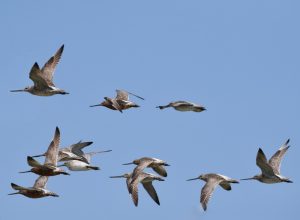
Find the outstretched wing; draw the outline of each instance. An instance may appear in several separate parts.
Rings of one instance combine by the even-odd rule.
[[[159,199],[155,189],[152,184],[152,181],[144,183],[143,184],[144,189],[148,192],[148,193],[153,200],[159,205],[160,205]]]
[[[55,55],[51,57],[48,61],[43,67],[41,71],[42,71],[43,77],[47,82],[49,85],[54,86],[53,81],[53,77],[56,66],[58,63],[60,59],[64,49],[64,45],[62,45],[55,54]]]
[[[84,148],[92,144],[94,142],[81,142],[81,141],[77,143],[70,146],[71,151],[78,156],[83,156],[84,154],[85,153],[81,150]]]
[[[274,172],[272,168],[268,163],[267,159],[264,153],[261,148],[259,148],[256,159],[256,164],[261,170],[263,174],[264,175],[269,176],[273,176],[274,174]]]
[[[207,205],[213,193],[213,192],[218,184],[222,181],[214,178],[210,178],[206,184],[204,186],[201,191],[201,195],[200,202],[201,203],[204,210],[206,211],[207,209]]]
[[[129,95],[127,91],[121,90],[116,90],[117,94],[116,99],[119,100],[128,101],[129,99]]]
[[[270,159],[269,162],[270,165],[273,169],[275,173],[276,174],[280,175],[280,167],[282,159],[285,154],[290,146],[288,146],[289,140],[289,138],[279,149]]]
[[[164,177],[167,177],[167,172],[163,165],[158,165],[160,166],[153,167],[153,170],[159,174],[160,175]]]
[[[27,162],[29,166],[34,167],[38,167],[42,165],[36,160],[32,157],[30,156],[27,157]]]
[[[55,166],[57,165],[58,155],[60,139],[60,132],[58,127],[56,127],[56,128],[53,140],[51,142],[46,153],[46,155],[45,164],[49,164],[50,165]]]
[[[39,89],[42,89],[46,87],[46,88],[49,87],[47,80],[45,79],[43,75],[41,70],[40,69],[38,64],[36,63],[35,62],[31,69],[29,75],[30,79],[34,82],[34,86]]]
[[[33,188],[46,188],[46,184],[48,180],[48,176],[39,176],[37,180],[36,180],[34,185]]]

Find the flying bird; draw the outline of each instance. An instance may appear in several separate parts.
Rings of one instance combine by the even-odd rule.
[[[73,144],[68,147],[66,147],[59,149],[58,156],[58,162],[61,162],[73,160],[78,160],[83,162],[88,163],[88,162],[85,157],[81,156],[84,154],[82,150],[84,148],[92,144],[94,142],[83,142],[79,141],[78,143]],[[46,153],[42,154],[33,156],[31,157],[39,157],[44,156],[47,154]]]
[[[288,146],[290,140],[288,139],[279,149],[270,159],[268,162],[267,159],[262,149],[260,148],[259,148],[256,159],[256,164],[261,170],[261,174],[257,175],[254,176],[250,178],[242,179],[243,180],[257,180],[263,183],[268,183],[268,184],[284,182],[291,183],[293,182],[280,174],[280,167],[282,159],[285,154],[290,146]]]
[[[19,192],[7,194],[10,195],[20,194],[30,198],[40,198],[50,196],[54,197],[58,197],[58,195],[57,194],[46,189],[46,184],[48,180],[48,176],[39,176],[35,183],[33,187],[24,187],[11,183],[12,188],[19,191]]]
[[[133,102],[129,100],[129,94],[134,96],[140,99],[144,100],[145,99],[141,97],[132,93],[122,90],[116,90],[117,94],[118,95],[114,98],[104,97],[105,100],[101,103],[96,105],[92,105],[89,107],[103,106],[113,110],[117,110],[121,112],[124,110],[135,107],[140,107],[140,106]]]
[[[201,112],[205,110],[206,110],[206,108],[202,106],[191,102],[183,101],[174,101],[176,102],[172,102],[167,105],[163,106],[158,106],[156,107],[162,110],[166,108],[172,107],[177,110],[180,111],[184,112],[187,111]]]
[[[207,206],[208,202],[214,191],[217,185],[219,185],[224,189],[228,191],[232,190],[231,189],[231,187],[230,183],[239,183],[238,181],[230,178],[226,176],[218,174],[211,173],[209,174],[205,174],[201,175],[198,177],[186,180],[188,181],[200,179],[206,182],[206,183],[202,189],[201,192],[200,204],[201,203],[204,210],[205,211],[207,210]]]
[[[29,86],[19,90],[11,90],[11,92],[28,92],[34,95],[41,96],[51,96],[56,94],[60,94],[64,95],[69,93],[63,90],[56,87],[53,82],[53,77],[56,66],[58,63],[62,55],[64,47],[64,45],[62,45],[55,54],[55,55],[51,57],[45,65],[44,65],[41,70],[37,62],[33,65],[31,69],[29,74],[29,78],[34,82],[34,86]]]
[[[107,151],[92,152],[83,154],[83,155],[81,156],[85,158],[87,162],[85,162],[77,160],[71,160],[66,162],[59,166],[64,166],[68,167],[69,170],[74,171],[79,171],[96,170],[100,170],[100,168],[99,167],[90,165],[91,157],[96,154],[98,153],[102,153],[109,152],[112,150],[105,150]]]
[[[149,173],[147,173],[141,172],[143,173],[139,173],[138,177],[132,182],[131,181],[131,174],[125,174],[121,176],[113,176],[110,178],[126,178],[127,188],[132,197],[132,199],[134,203],[135,206],[138,206],[138,184],[140,183],[142,184],[144,188],[153,200],[159,205],[160,205],[159,199],[155,189],[152,184],[153,181],[156,180],[160,181],[164,181],[165,180],[160,177]]]
[[[60,132],[58,127],[56,127],[54,137],[50,144],[46,153],[46,156],[44,164],[41,164],[33,158],[29,156],[27,158],[28,165],[32,167],[32,169],[28,171],[20,172],[21,173],[25,173],[32,172],[39,175],[44,176],[52,176],[61,174],[65,175],[69,175],[69,174],[60,168],[57,167],[58,151],[60,140]]]
[[[148,167],[152,168],[155,172],[164,177],[167,177],[167,171],[165,170],[165,166],[170,166],[169,164],[162,160],[155,158],[146,157],[142,157],[142,158],[131,161],[133,162],[122,164],[124,165],[128,165],[133,164],[137,165],[133,171],[132,176],[132,181],[134,181],[141,172],[147,167]]]

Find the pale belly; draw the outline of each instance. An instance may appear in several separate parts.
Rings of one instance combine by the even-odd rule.
[[[270,178],[265,177],[259,181],[264,183],[271,184],[283,182],[278,178],[274,177],[275,178]]]
[[[68,166],[69,170],[74,171],[85,171],[90,170],[86,167],[89,165],[83,162],[79,161],[72,160],[74,161],[71,161],[67,163],[67,168]]]

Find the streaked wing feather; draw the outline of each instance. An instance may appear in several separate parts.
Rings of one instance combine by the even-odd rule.
[[[279,175],[280,173],[280,168],[282,159],[285,154],[290,146],[287,146],[289,142],[289,140],[284,144],[283,144],[277,152],[270,158],[269,163],[270,165],[273,169],[275,173]]]
[[[53,140],[51,142],[46,153],[45,165],[46,164],[54,166],[57,166],[58,155],[60,139],[60,132],[57,126],[56,128]]]
[[[268,163],[267,159],[264,153],[261,148],[259,148],[256,159],[256,164],[261,170],[264,175],[269,176],[273,176],[274,174],[274,172],[272,168]]]
[[[81,142],[81,141],[77,143],[70,146],[71,151],[75,154],[79,156],[80,156],[84,155],[84,151],[83,153],[82,149],[92,144],[94,142]]]
[[[37,180],[36,179],[34,186],[32,187],[37,188],[46,188],[46,184],[48,180],[48,176],[39,176]]]
[[[53,86],[54,86],[53,81],[53,77],[56,66],[58,63],[60,59],[63,52],[64,46],[65,45],[62,45],[55,54],[55,55],[51,57],[43,67],[41,71],[42,71],[43,76],[47,82]]]
[[[152,182],[147,182],[142,184],[145,189],[153,200],[159,205],[160,205],[159,199],[155,189],[152,184]]]
[[[123,90],[116,90],[117,94],[116,99],[119,100],[123,100],[128,101],[129,99],[129,97],[128,92],[127,92]]]
[[[159,165],[161,166],[152,167],[154,168],[152,169],[160,175],[164,177],[167,177],[167,172],[163,165]]]
[[[48,87],[48,83],[47,82],[44,78],[40,69],[39,65],[36,63],[35,62],[31,69],[29,74],[29,78],[34,82],[34,86],[39,89],[44,89],[42,88]]]
[[[201,203],[204,210],[208,209],[207,208],[207,205],[212,195],[214,190],[221,180],[216,180],[218,179],[211,178],[204,186],[201,191],[200,203]]]

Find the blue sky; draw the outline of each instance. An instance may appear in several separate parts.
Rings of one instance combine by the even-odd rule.
[[[299,1],[262,0],[246,1],[231,0],[225,1],[84,1],[18,1],[10,0],[0,2],[1,46],[0,58],[2,78],[0,83],[2,151],[0,201],[2,205],[0,219],[41,218],[46,220],[58,217],[99,219],[142,218],[146,220],[155,218],[190,219],[251,219],[265,217],[272,219],[298,219],[299,186],[300,178],[298,170],[300,149],[299,129],[300,59]],[[12,190],[10,186],[11,182],[30,187],[38,176],[34,174],[18,174],[27,169],[26,156],[44,152],[53,137],[55,126],[59,126],[61,133],[61,145],[66,146],[81,140],[95,142],[87,151],[113,149],[111,153],[94,156],[93,163],[101,167],[102,171],[74,172],[69,176],[57,176],[49,179],[47,188],[59,194],[60,198],[48,198],[33,200],[20,196],[7,196]],[[291,145],[282,165],[282,174],[292,179],[295,183],[267,185],[252,181],[234,185],[231,193],[217,188],[205,213],[200,206],[200,191],[204,181],[188,182],[184,181],[202,173],[215,172],[239,179],[260,173],[255,164],[256,152],[261,146],[269,158],[288,137]],[[143,156],[149,156],[165,159],[169,164],[167,181],[154,183],[162,206],[157,206],[141,187],[139,193],[139,208],[134,207],[123,180],[109,179],[110,175],[118,175],[130,171],[134,167],[120,165]],[[63,43],[65,50],[55,73],[55,82],[57,86],[71,93],[67,96],[38,97],[27,94],[12,94],[9,90],[22,88],[33,83],[27,78],[31,67],[36,61],[42,66]],[[115,89],[125,89],[144,97],[145,101],[132,98],[142,107],[121,113],[103,108],[88,108],[92,104],[97,104],[106,96],[115,97]],[[187,100],[204,105],[208,110],[201,113],[183,113],[168,109],[161,111],[154,107],[175,100]]]

